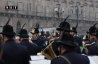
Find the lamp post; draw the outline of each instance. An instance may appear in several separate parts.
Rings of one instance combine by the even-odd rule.
[[[57,11],[56,12],[59,19],[60,14],[59,16],[60,12],[60,4],[59,3],[55,5],[57,5]]]
[[[77,19],[77,23],[78,21],[79,16],[83,13],[83,11],[82,7],[84,6],[81,6],[81,13],[79,13],[79,9],[78,6],[79,5],[75,6],[75,14],[74,14],[72,9],[72,14],[75,15],[76,15]]]

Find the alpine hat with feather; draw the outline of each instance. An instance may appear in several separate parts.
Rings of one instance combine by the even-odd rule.
[[[27,38],[29,37],[26,29],[23,29],[23,27],[24,27],[26,23],[25,23],[21,29],[18,36],[20,37]]]
[[[95,35],[94,34],[97,28],[94,26],[98,23],[95,24],[88,29],[90,30],[86,32],[89,34]]]
[[[76,47],[76,44],[74,42],[74,38],[71,34],[67,33],[65,33],[65,32],[67,25],[67,23],[64,28],[62,36],[61,36],[59,41],[57,41],[57,45],[60,46],[58,45],[63,45],[71,47],[74,47],[72,48]]]
[[[69,16],[67,16],[63,22],[61,22],[59,26],[56,30],[59,31],[63,31],[65,26],[66,26],[66,27],[65,31],[68,32],[70,31],[70,24],[67,22],[66,21]]]
[[[71,27],[70,30],[70,32],[74,32],[77,33],[78,21],[75,27]]]
[[[1,33],[0,34],[11,35],[16,35],[16,33],[14,31],[12,26],[10,25],[8,25],[8,24],[10,20],[11,19],[9,19],[6,24],[6,25],[3,26],[3,29]]]
[[[36,28],[33,28],[31,32],[33,34],[38,34],[39,32],[39,23],[36,23]]]
[[[58,47],[59,45],[63,45],[71,47],[76,47],[76,44],[74,42],[74,38],[71,34],[65,33],[61,36],[61,40],[57,42]]]

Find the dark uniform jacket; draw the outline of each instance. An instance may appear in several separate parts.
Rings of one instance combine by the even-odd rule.
[[[45,46],[45,41],[40,37],[35,38],[37,39],[32,39],[32,42],[36,44],[38,47],[40,51],[45,48],[46,44]]]
[[[83,47],[82,53],[85,54],[91,54],[90,50],[94,48],[96,45],[95,46],[95,42],[94,38],[92,39],[88,42],[85,44],[94,44],[90,46],[85,47],[87,48],[89,52],[88,53],[84,52],[86,51]],[[96,51],[95,50],[95,52],[96,52]]]
[[[52,44],[52,48],[55,53],[57,56],[60,55],[58,50],[57,41],[61,40],[59,39],[55,39],[53,43]]]
[[[39,52],[38,48],[35,44],[31,43],[26,39],[23,40],[19,43],[21,44],[25,46],[26,46],[30,53],[30,55],[37,55],[38,51]]]
[[[53,44],[52,45],[53,50],[57,56],[60,55],[59,51],[58,50],[57,41],[61,40],[59,39],[61,38],[54,40]],[[74,50],[76,52],[80,54],[81,54],[81,52],[80,47],[76,44],[77,45]]]
[[[10,39],[6,41],[3,46],[3,51],[2,58],[5,62],[7,64],[28,64],[30,59],[29,51],[28,51],[26,47],[17,43],[12,39]]]
[[[63,54],[61,55],[64,56],[69,60],[71,64],[90,64],[89,60],[86,56],[78,54],[74,52],[66,52]],[[68,63],[64,58],[60,57],[57,57],[51,60],[51,64],[68,64]]]
[[[82,46],[82,41],[81,37],[79,37],[75,35],[74,37],[74,41],[80,46]]]
[[[93,37],[90,41],[89,39],[89,43],[88,41],[87,44],[91,44],[96,41],[95,40]]]
[[[90,46],[88,49],[89,53],[88,51],[88,55],[98,55],[98,50],[97,52],[98,48],[98,44],[97,44]]]
[[[0,59],[0,64],[5,64],[4,60]]]

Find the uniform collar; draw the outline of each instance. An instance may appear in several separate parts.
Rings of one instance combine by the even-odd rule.
[[[10,41],[14,41],[14,39],[8,39],[5,43]]]
[[[34,37],[33,40],[37,40],[39,37],[38,35],[35,39]]]
[[[72,53],[76,53],[73,51],[66,51],[62,54]]]
[[[22,42],[24,41],[28,41],[28,39],[23,39]]]

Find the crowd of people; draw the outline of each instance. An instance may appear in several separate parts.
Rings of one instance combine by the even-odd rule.
[[[56,57],[52,58],[51,60],[51,64],[90,64],[90,61],[87,56],[90,55],[98,55],[98,30],[96,26],[97,23],[91,26],[87,31],[87,35],[82,36],[78,36],[77,34],[77,30],[78,24],[74,27],[70,27],[70,25],[66,20],[68,19],[66,18],[65,20],[61,22],[58,28],[55,29],[59,32],[54,32],[49,35],[51,36],[47,36],[47,35],[42,29],[41,34],[40,36],[39,33],[39,27],[33,28],[30,33],[33,35],[31,36],[28,35],[28,31],[22,27],[19,33],[20,34],[16,34],[14,31],[12,26],[8,24],[9,22],[9,21],[4,25],[0,36],[0,64],[29,64],[30,59],[31,61],[30,55],[36,55],[46,49],[47,46],[51,43],[53,44],[51,45],[53,52],[54,52]],[[46,59],[48,59],[47,56]]]

